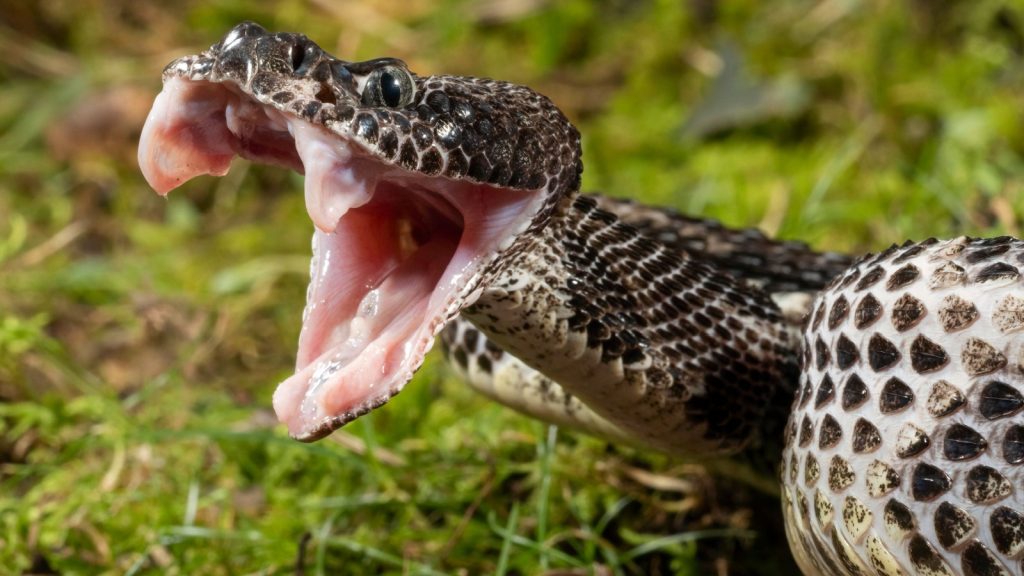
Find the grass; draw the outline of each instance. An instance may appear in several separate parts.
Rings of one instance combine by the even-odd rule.
[[[585,187],[635,197],[833,249],[859,252],[927,236],[1019,234],[1024,198],[1024,10],[1009,1],[667,1],[351,2],[179,2],[173,7],[147,0],[73,3],[8,3],[0,22],[0,334],[0,572],[80,574],[790,574],[773,499],[687,463],[617,447],[531,421],[473,395],[432,357],[399,398],[326,441],[307,446],[288,439],[269,411],[272,388],[291,370],[308,268],[308,225],[297,176],[239,163],[224,180],[198,179],[163,201],[146,188],[132,159],[138,131],[167,60],[210,44],[240,18],[306,33],[334,52],[353,60],[388,54],[406,59],[416,71],[487,75],[526,83],[552,97],[577,121],[585,137]]]

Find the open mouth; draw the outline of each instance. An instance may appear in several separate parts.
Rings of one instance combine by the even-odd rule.
[[[313,441],[387,401],[412,377],[442,326],[476,298],[482,271],[527,227],[543,201],[540,191],[504,188],[406,170],[381,158],[358,142],[252,98],[233,84],[168,77],[143,129],[138,158],[146,179],[162,195],[197,175],[225,175],[234,156],[282,166],[304,173],[306,208],[315,226],[310,279],[294,374],[281,383],[274,395],[274,409],[293,437]]]

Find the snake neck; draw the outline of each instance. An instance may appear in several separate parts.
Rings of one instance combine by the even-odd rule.
[[[796,368],[792,334],[776,304],[765,294],[697,260],[650,240],[587,197],[565,198],[547,227],[516,242],[474,304],[462,313],[497,345],[561,385],[565,391],[646,446],[673,454],[731,453],[759,443],[758,437],[781,438]],[[777,426],[777,430],[763,430],[763,425]]]

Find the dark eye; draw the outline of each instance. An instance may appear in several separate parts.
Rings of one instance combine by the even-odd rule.
[[[369,106],[384,106],[392,108],[404,107],[411,102],[415,93],[415,86],[411,74],[402,68],[394,66],[384,66],[373,71],[368,75],[362,95],[362,102]]]

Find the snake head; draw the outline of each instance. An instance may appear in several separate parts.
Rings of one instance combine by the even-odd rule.
[[[292,169],[305,175],[305,201],[314,228],[311,276],[294,374],[281,383],[274,395],[274,408],[294,438],[313,441],[387,401],[411,379],[440,329],[464,307],[474,302],[485,279],[525,232],[545,225],[562,200],[577,191],[581,169],[578,132],[548,99],[524,87],[490,80],[447,76],[417,76],[400,60],[388,58],[353,63],[335,58],[302,34],[270,33],[255,23],[242,23],[206,51],[172,61],[163,72],[163,86],[146,121],[139,147],[139,164],[150,185],[162,195],[197,175],[226,175],[234,156]]]

